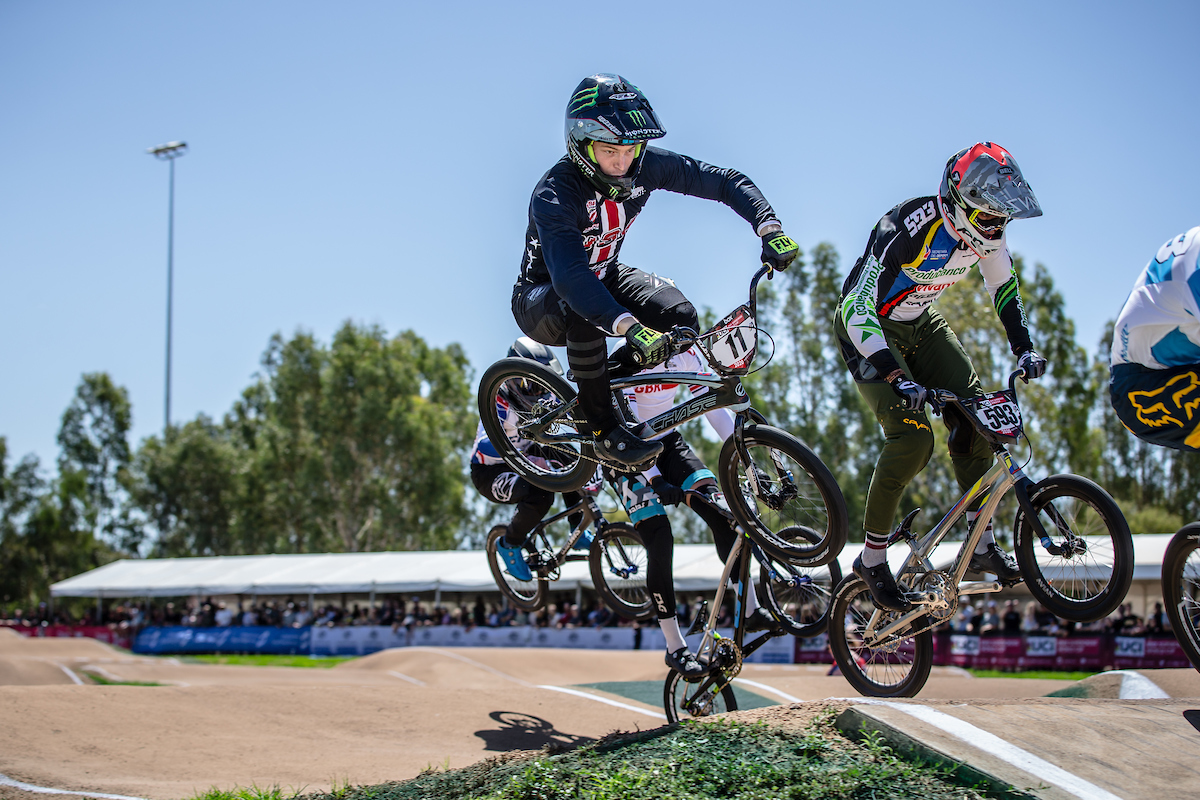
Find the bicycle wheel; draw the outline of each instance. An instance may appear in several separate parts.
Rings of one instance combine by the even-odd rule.
[[[761,599],[774,618],[792,635],[803,638],[816,637],[827,630],[833,590],[841,582],[842,573],[836,559],[821,567],[799,567],[777,563],[769,563],[760,565],[760,586],[763,590]],[[804,532],[811,542],[820,538],[815,532]]]
[[[483,427],[496,451],[515,472],[533,485],[550,492],[564,492],[578,489],[591,477],[595,469],[591,445],[581,441],[581,434],[588,429],[575,403],[576,392],[562,376],[543,364],[527,359],[512,357],[495,362],[483,373],[478,390],[478,407]],[[541,395],[529,408],[520,408],[505,397],[528,397]],[[534,445],[523,450],[510,439],[511,434]],[[501,414],[507,414],[507,422],[501,419]]]
[[[1077,622],[1091,622],[1107,616],[1123,601],[1132,582],[1134,553],[1130,531],[1121,510],[1106,491],[1088,479],[1073,475],[1054,475],[1043,480],[1030,489],[1030,500],[1049,539],[1044,542],[1039,540],[1023,510],[1018,510],[1014,528],[1016,556],[1026,585],[1036,600],[1057,617]]]
[[[589,553],[589,565],[594,588],[612,610],[626,619],[648,621],[655,617],[655,610],[646,585],[648,558],[642,539],[634,527],[625,523],[614,523],[605,526],[593,543]]]
[[[747,425],[743,437],[751,468],[757,478],[758,490],[753,489],[744,464],[731,437],[724,443],[719,460],[719,481],[733,514],[746,531],[770,556],[798,566],[821,566],[834,560],[844,547],[848,532],[848,517],[842,492],[832,474],[810,449],[786,431],[766,425]],[[816,542],[801,533],[816,533]]]
[[[697,718],[737,710],[737,702],[732,686],[727,684],[719,688],[718,677],[709,676],[696,683],[684,681],[681,674],[672,670],[667,677],[664,686],[664,707],[669,723],[676,723],[683,719]]]
[[[1161,582],[1165,608],[1174,634],[1193,666],[1200,671],[1200,523],[1191,523],[1178,531],[1168,545],[1163,562]]]
[[[829,642],[835,662],[851,686],[863,695],[878,697],[914,697],[925,685],[931,670],[933,653],[933,638],[929,623],[924,615],[898,632],[879,638],[872,632],[882,630],[901,614],[877,608],[873,602],[867,585],[856,576],[849,576],[836,588],[829,616]]]
[[[496,525],[487,535],[486,550],[489,567],[500,590],[515,606],[525,611],[534,611],[539,609],[545,604],[547,592],[546,581],[540,580],[535,571],[532,581],[522,581],[517,579],[508,572],[497,551],[497,544],[506,532],[506,525]]]

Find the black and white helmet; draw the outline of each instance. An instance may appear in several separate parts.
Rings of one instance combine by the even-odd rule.
[[[547,390],[539,384],[524,378],[523,379],[506,381],[500,389],[500,396],[521,410],[529,410],[537,400],[546,395]],[[508,351],[507,356],[531,359],[547,366],[560,375],[564,374],[562,366],[550,348],[528,337],[523,336],[516,339]]]
[[[1043,215],[1040,205],[1010,153],[992,142],[983,142],[958,152],[947,161],[939,189],[939,196],[943,212],[948,222],[972,251],[981,259],[1000,249],[1005,228],[1010,219],[1032,218]]]
[[[583,80],[572,95],[566,110],[566,145],[571,159],[591,184],[606,198],[621,202],[629,197],[644,157],[646,142],[663,137],[666,133],[649,103],[639,88],[615,74],[596,74]],[[598,166],[591,149],[593,141],[621,145],[637,145],[634,161],[625,176],[612,177],[605,174]]]

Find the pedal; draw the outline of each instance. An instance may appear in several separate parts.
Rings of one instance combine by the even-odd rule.
[[[922,511],[921,507],[917,507],[906,516],[889,537],[888,541],[888,545],[901,541],[911,541],[916,538],[910,529],[916,517]]]

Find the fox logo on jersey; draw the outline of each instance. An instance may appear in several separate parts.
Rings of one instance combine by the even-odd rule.
[[[1191,421],[1200,405],[1200,379],[1195,372],[1188,372],[1176,376],[1160,389],[1149,391],[1133,391],[1128,393],[1128,399],[1136,411],[1138,420],[1149,427],[1157,428],[1169,425],[1175,425],[1181,428],[1186,426],[1185,420]]]

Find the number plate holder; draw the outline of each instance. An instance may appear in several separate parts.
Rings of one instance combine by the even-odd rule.
[[[704,348],[709,361],[717,371],[723,374],[742,375],[748,373],[756,352],[757,342],[757,328],[754,318],[748,305],[743,304],[722,319],[700,337],[701,341],[708,341]]]
[[[1021,412],[1014,393],[1009,390],[1000,390],[987,393],[975,398],[963,399],[962,404],[973,416],[978,427],[993,440],[1005,444],[1017,443],[1023,431]]]

